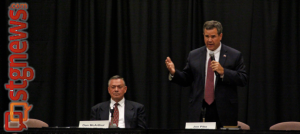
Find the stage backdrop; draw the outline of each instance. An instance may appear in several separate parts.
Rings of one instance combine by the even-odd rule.
[[[224,30],[222,43],[242,51],[249,76],[249,81],[247,86],[239,89],[239,120],[250,125],[252,129],[267,129],[275,123],[286,121],[300,121],[300,88],[299,84],[300,52],[300,0],[232,0],[228,1],[222,0],[90,0],[41,0],[15,1],[5,0],[0,2],[0,25],[1,40],[0,59],[0,86],[2,86],[0,95],[1,115],[8,109],[9,102],[8,93],[3,84],[8,83],[8,57],[10,53],[8,49],[8,6],[13,2],[28,2],[29,10],[28,29],[24,30],[29,34],[28,64],[35,69],[35,78],[26,90],[30,93],[28,102],[34,106],[30,113],[30,117],[45,121],[51,126],[78,126],[80,120],[89,120],[90,110],[93,105],[110,99],[107,89],[108,78],[117,74],[125,78],[128,89],[125,98],[129,100],[136,101],[145,105],[149,128],[167,128],[171,129],[184,128],[187,117],[187,111],[189,87],[181,87],[168,81],[168,73],[164,62],[167,56],[171,57],[177,69],[183,70],[189,51],[204,45],[202,31],[203,22],[210,20],[218,20],[223,24]],[[1,122],[0,126],[3,126],[3,116],[0,116]]]

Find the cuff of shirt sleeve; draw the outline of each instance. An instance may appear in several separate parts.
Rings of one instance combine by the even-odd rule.
[[[224,78],[224,74],[219,76],[221,77],[220,78],[224,79],[222,78]]]
[[[173,77],[170,73],[169,76],[169,81],[173,81],[172,80],[174,76]]]

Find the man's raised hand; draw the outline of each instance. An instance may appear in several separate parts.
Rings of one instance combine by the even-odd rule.
[[[170,57],[167,57],[165,61],[166,65],[167,68],[172,76],[174,76],[175,72],[175,66],[173,62],[171,61]]]

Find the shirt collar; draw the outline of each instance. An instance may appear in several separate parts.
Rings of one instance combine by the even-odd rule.
[[[122,100],[118,102],[120,106],[124,106],[125,98],[124,96]],[[116,102],[112,99],[111,98],[111,102],[110,105],[113,106]]]

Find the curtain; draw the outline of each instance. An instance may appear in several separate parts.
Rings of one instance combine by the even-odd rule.
[[[93,105],[110,99],[107,89],[108,85],[108,79],[114,75],[120,75],[124,77],[128,89],[125,98],[145,105],[149,128],[177,129],[186,127],[187,115],[188,95],[190,87],[182,87],[168,81],[168,72],[165,66],[165,60],[168,55],[175,64],[176,68],[180,70],[184,68],[187,56],[190,51],[204,45],[202,27],[205,21],[212,20],[220,21],[223,26],[223,43],[242,52],[249,77],[249,82],[247,86],[238,88],[239,100],[239,120],[248,124],[255,130],[268,129],[271,125],[284,121],[300,121],[300,88],[298,83],[299,79],[300,56],[300,16],[299,12],[300,2],[296,0],[287,1],[269,0],[234,0],[230,1],[216,0],[103,0],[67,0],[63,1],[55,0],[46,0],[40,1],[28,0],[29,10],[28,27],[25,31],[29,33],[28,65],[35,69],[35,79],[29,83],[27,90],[29,94],[28,102],[34,106],[28,117],[43,120],[51,126],[78,126],[80,120],[89,120],[90,110]],[[8,49],[8,18],[8,6],[13,2],[26,2],[20,1],[5,0],[0,3],[0,25],[1,40],[0,59],[0,81],[2,86],[8,82],[8,57],[10,53]],[[8,90],[2,88],[0,96],[1,112],[7,111],[9,103]],[[4,120],[2,115],[0,120]]]

